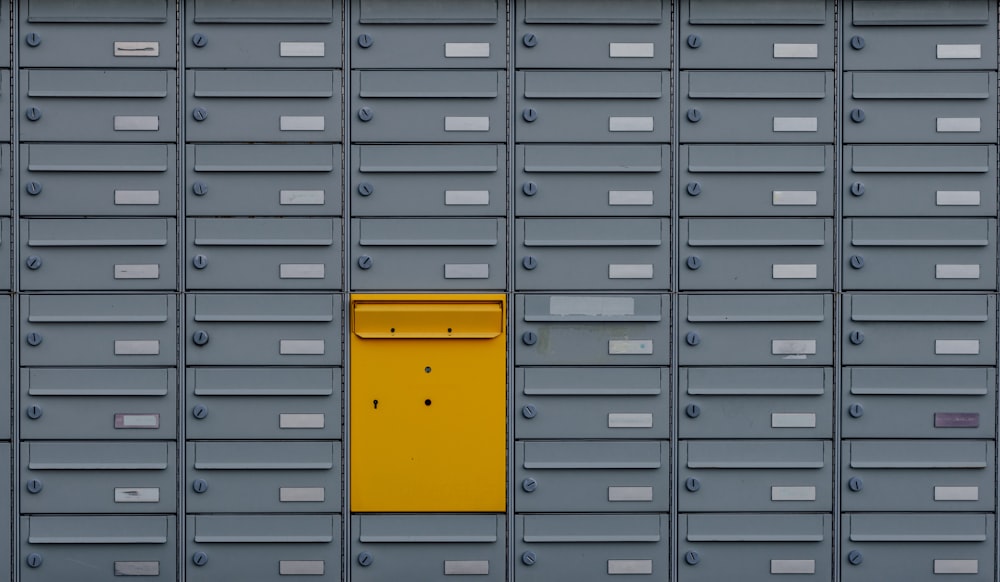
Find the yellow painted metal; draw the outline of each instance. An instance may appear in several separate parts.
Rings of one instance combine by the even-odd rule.
[[[493,294],[441,295],[353,295],[351,301],[351,448],[351,511],[361,512],[505,512],[506,485],[506,296]]]

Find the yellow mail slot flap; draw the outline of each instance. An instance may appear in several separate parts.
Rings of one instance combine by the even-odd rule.
[[[403,302],[377,302],[355,301],[353,312],[353,332],[359,337],[367,339],[400,339],[423,338],[448,339],[493,339],[503,334],[503,304],[498,301],[477,301],[437,302],[416,300]]]

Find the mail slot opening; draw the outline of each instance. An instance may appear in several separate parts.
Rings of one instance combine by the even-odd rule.
[[[353,331],[358,337],[368,339],[489,339],[498,337],[503,331],[503,308],[501,303],[492,301],[474,302],[440,302],[424,301],[402,302],[375,302],[355,301],[353,311]]]

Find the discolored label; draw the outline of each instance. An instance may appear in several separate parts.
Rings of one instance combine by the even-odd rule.
[[[980,417],[979,413],[965,412],[954,412],[950,413],[942,412],[934,413],[934,428],[978,428],[980,425]]]

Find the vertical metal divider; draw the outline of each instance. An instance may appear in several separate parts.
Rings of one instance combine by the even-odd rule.
[[[993,510],[994,520],[994,542],[993,546],[994,580],[1000,579],[1000,541],[1000,524],[996,518],[1000,513],[1000,462],[1000,453],[995,445],[1000,441],[997,430],[995,425],[993,434],[994,444],[994,506]],[[998,42],[994,49],[994,62],[1000,65],[1000,20],[994,24],[998,32]],[[1000,329],[994,329],[994,339],[1000,351]],[[992,194],[995,199],[1000,189],[1000,176],[994,184],[994,190]],[[994,410],[998,410],[997,405],[998,399],[997,390],[994,390]],[[1000,126],[997,126],[996,141],[1000,144]],[[994,91],[1000,94],[1000,80],[994,87]],[[995,371],[1000,363],[1000,354],[997,354],[997,363],[994,367]],[[1000,269],[998,275],[997,283],[1000,284]],[[994,388],[996,388],[996,375],[994,375]],[[1000,113],[1000,103],[998,103],[998,113]],[[1000,218],[996,213],[993,218]],[[999,265],[1000,257],[996,257]]]
[[[351,77],[350,60],[352,44],[350,38],[351,0],[343,0],[341,29],[342,49],[341,71],[342,83],[342,117],[341,200],[342,242],[341,255],[343,290],[340,294],[342,298],[342,360],[341,364],[342,402],[342,429],[341,436],[342,458],[341,539],[341,579],[350,582],[351,545],[350,478],[350,333],[351,327],[350,320],[351,276],[350,261],[351,219],[350,204],[351,132],[350,115]]]
[[[186,75],[184,53],[186,32],[185,21],[185,0],[177,0],[176,16],[177,20],[176,30],[177,44],[176,48],[177,90],[176,118],[177,125],[175,161],[177,165],[176,170],[177,262],[178,266],[177,321],[176,329],[177,345],[176,370],[177,394],[177,472],[176,545],[177,575],[180,582],[186,581],[186,494],[186,383],[186,275],[185,260],[186,238],[186,198],[185,194],[186,168],[186,138],[184,108],[186,97]]]
[[[834,0],[834,108],[833,185],[834,209],[833,232],[833,318],[832,326],[833,340],[832,416],[833,426],[832,439],[833,481],[831,559],[833,580],[839,580],[841,564],[840,558],[841,504],[840,488],[841,478],[840,456],[841,450],[841,413],[840,396],[842,372],[842,352],[840,348],[841,328],[841,315],[843,307],[843,291],[839,268],[843,261],[840,242],[843,220],[841,193],[843,157],[842,113],[843,105],[843,25],[841,3]]]
[[[671,51],[670,66],[670,117],[671,127],[670,146],[671,174],[669,187],[670,199],[671,248],[666,257],[670,267],[671,284],[669,296],[671,300],[669,325],[671,338],[669,415],[671,427],[669,448],[670,452],[670,496],[668,560],[671,580],[677,580],[679,575],[679,542],[677,538],[679,530],[678,486],[679,414],[679,328],[678,324],[679,308],[679,260],[674,260],[679,254],[679,173],[679,82],[680,4],[681,0],[674,0],[672,4],[670,38],[668,45]]]
[[[515,37],[514,29],[515,25],[514,0],[506,0],[507,25],[506,30],[506,65],[505,69],[507,106],[506,111],[506,197],[506,284],[507,310],[506,317],[507,325],[506,406],[507,410],[506,435],[506,511],[505,516],[506,538],[506,559],[507,580],[514,581],[515,545],[514,487],[514,452],[515,448],[513,427],[515,418],[514,397],[515,360],[514,355],[514,320],[513,309],[515,301],[514,288],[515,259],[514,252],[514,227],[515,221],[514,202],[515,198],[514,181],[514,153],[516,149],[514,134],[514,83],[516,78],[514,57]]]
[[[7,412],[11,417],[11,430],[10,437],[11,459],[10,473],[11,483],[11,516],[10,565],[12,582],[20,580],[18,561],[20,543],[19,486],[18,469],[20,465],[20,415],[16,413],[20,408],[19,388],[20,382],[19,357],[20,348],[19,301],[19,279],[17,242],[19,238],[19,171],[18,116],[13,113],[18,110],[17,99],[19,89],[18,68],[19,47],[16,23],[19,17],[18,3],[14,0],[9,0],[7,4],[10,16],[10,86],[0,90],[11,90],[10,131],[11,157],[9,161],[11,170],[11,227],[6,235],[11,249],[8,259],[11,265],[12,279],[12,289],[9,295],[11,303],[9,310],[11,322],[11,407]]]

